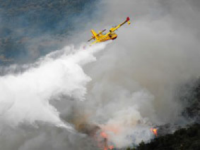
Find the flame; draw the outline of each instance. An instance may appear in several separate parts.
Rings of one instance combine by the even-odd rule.
[[[102,137],[106,139],[108,138],[108,135],[104,132],[103,131],[100,133],[101,137]]]
[[[104,150],[113,150],[114,148],[114,146],[107,146],[109,147],[104,147]]]
[[[121,131],[122,130],[120,126],[119,125],[115,125],[111,124],[112,125],[102,125],[100,126],[101,130],[98,134],[98,137],[100,137],[99,141],[98,144],[99,142],[99,147],[104,150],[113,150],[114,148],[114,146],[110,144],[110,139],[109,141],[110,136],[112,136],[114,134],[119,134]]]
[[[157,133],[157,129],[155,128],[151,128],[152,133],[156,136],[159,135]]]
[[[102,131],[100,134],[100,135],[104,140],[104,150],[110,150],[114,149],[114,146],[110,145],[108,145],[107,141],[108,143],[107,139],[108,141],[108,136],[106,132]]]
[[[114,149],[114,146],[109,146],[109,148],[110,150]]]

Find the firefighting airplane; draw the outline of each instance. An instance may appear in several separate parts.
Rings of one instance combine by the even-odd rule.
[[[110,40],[115,40],[117,38],[117,34],[115,32],[116,30],[126,23],[128,23],[130,26],[130,19],[128,16],[127,19],[122,23],[114,27],[110,28],[109,32],[105,34],[102,33],[106,31],[106,29],[103,30],[98,33],[97,33],[93,30],[91,30],[91,31],[93,35],[88,41],[89,42],[92,40],[96,40],[90,44],[90,46],[97,43],[104,42]]]

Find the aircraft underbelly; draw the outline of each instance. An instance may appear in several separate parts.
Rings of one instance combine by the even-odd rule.
[[[104,42],[111,39],[108,38],[103,38],[99,40],[102,42]]]

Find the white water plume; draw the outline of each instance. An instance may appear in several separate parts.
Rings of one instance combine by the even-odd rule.
[[[183,83],[187,82],[200,75],[200,69],[199,60],[200,56],[199,31],[199,6],[197,0],[193,0],[190,2],[186,0],[169,1],[159,0],[129,0],[125,1],[117,0],[103,0],[104,7],[100,7],[104,16],[95,20],[91,20],[87,23],[94,21],[96,24],[91,23],[87,31],[83,31],[86,37],[91,36],[89,29],[93,28],[97,30],[103,27],[108,29],[113,26],[124,21],[128,15],[133,23],[129,26],[125,25],[117,31],[118,37],[112,44],[106,47],[106,50],[97,57],[98,61],[92,63],[88,63],[96,59],[92,54],[103,49],[105,45],[99,45],[85,50],[81,49],[76,51],[73,47],[68,47],[50,54],[44,58],[40,59],[36,64],[27,67],[23,73],[12,73],[12,66],[8,69],[10,73],[0,77],[0,88],[1,92],[0,103],[0,118],[1,124],[5,124],[10,126],[14,126],[24,122],[31,124],[38,121],[60,126],[67,125],[63,122],[70,122],[80,133],[85,133],[90,136],[83,136],[66,132],[55,127],[42,126],[32,132],[31,129],[26,130],[25,135],[13,134],[13,131],[5,132],[6,136],[11,135],[6,142],[4,137],[0,135],[0,144],[2,149],[7,150],[65,150],[90,150],[99,149],[91,137],[92,133],[98,130],[105,131],[108,135],[108,144],[114,145],[115,148],[125,148],[129,146],[136,145],[142,141],[148,141],[154,136],[150,130],[151,127],[169,124],[184,124],[181,114],[184,108],[183,104],[176,99],[177,89]],[[79,39],[83,40],[83,36],[78,32],[75,36],[75,40]],[[57,104],[52,104],[56,100],[60,100]]]
[[[33,124],[37,121],[48,123],[58,126],[62,126],[67,127],[59,117],[59,112],[50,104],[50,100],[51,100],[56,96],[62,95],[79,100],[83,100],[86,93],[86,85],[91,79],[84,72],[81,66],[85,64],[95,60],[93,54],[105,48],[105,44],[101,44],[95,46],[91,48],[74,50],[74,47],[66,47],[60,50],[54,52],[41,59],[36,63],[35,67],[30,67],[21,73],[4,75],[0,77],[0,90],[1,94],[0,101],[0,120],[1,124],[5,124],[11,126],[15,126],[21,123],[27,123]]]

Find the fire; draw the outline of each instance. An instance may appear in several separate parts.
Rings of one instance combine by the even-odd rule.
[[[101,128],[100,133],[99,131],[97,135],[98,139],[97,137],[99,147],[103,150],[113,150],[114,148],[114,146],[113,146],[110,138],[115,135],[119,134],[121,131],[122,130],[120,126],[118,125],[111,124],[109,125],[103,125],[99,127]]]
[[[151,128],[152,133],[156,136],[159,135],[157,133],[157,129],[155,128]]]
[[[110,145],[108,145],[108,134],[107,136],[106,132],[102,131],[100,134],[100,136],[104,139],[103,144],[104,150],[110,150],[114,149],[114,146]]]
[[[114,146],[109,146],[109,148],[110,150],[114,149]]]
[[[108,135],[104,132],[103,131],[100,133],[101,137],[102,137],[106,139],[108,138]]]
[[[109,147],[104,147],[104,150],[113,150],[114,148],[114,146],[107,146]]]

